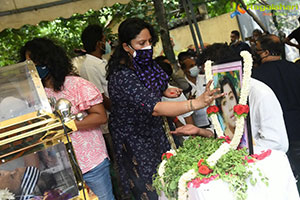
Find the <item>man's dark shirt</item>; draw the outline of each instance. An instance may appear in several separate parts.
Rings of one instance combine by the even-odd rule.
[[[229,45],[231,46],[229,47],[235,51],[237,55],[240,55],[240,52],[244,50],[249,51],[247,52],[251,53],[251,49],[249,45],[247,43],[240,41],[236,44]]]
[[[300,141],[300,67],[293,63],[289,62],[285,60],[279,60],[277,61],[272,61],[264,63],[258,67],[253,70],[252,77],[257,79],[263,82],[269,86],[273,91],[277,97],[281,105],[283,112],[286,127],[290,142],[293,141]],[[276,124],[273,125],[276,126]]]
[[[299,27],[296,29],[289,35],[288,36],[289,39],[293,39],[294,38],[298,43],[300,46],[300,27]]]

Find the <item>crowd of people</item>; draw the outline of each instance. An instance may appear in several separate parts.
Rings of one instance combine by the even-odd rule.
[[[85,182],[100,200],[127,199],[158,199],[158,195],[152,187],[152,178],[161,160],[161,155],[171,148],[165,133],[163,116],[167,117],[173,135],[198,135],[206,137],[214,137],[213,125],[206,113],[207,106],[215,100],[223,117],[225,128],[224,133],[232,139],[235,127],[235,120],[233,108],[238,102],[238,94],[230,79],[225,77],[219,82],[220,89],[210,90],[211,81],[207,82],[204,75],[204,62],[210,60],[217,64],[240,60],[240,52],[244,50],[249,51],[253,56],[255,62],[250,86],[249,101],[252,136],[257,149],[276,149],[287,153],[296,178],[300,175],[300,137],[297,133],[300,127],[300,83],[300,67],[281,58],[283,48],[283,44],[277,36],[270,34],[265,34],[258,30],[254,30],[250,46],[240,40],[240,34],[237,30],[230,32],[231,44],[217,43],[207,46],[200,55],[186,51],[178,54],[178,64],[183,75],[180,81],[184,82],[184,87],[174,87],[177,77],[171,63],[163,56],[153,59],[153,47],[158,40],[152,25],[138,18],[129,18],[122,22],[118,29],[118,42],[108,61],[103,58],[104,54],[110,51],[103,29],[98,25],[90,25],[83,30],[81,38],[86,54],[85,58],[76,71],[64,49],[51,40],[44,38],[36,38],[27,42],[21,50],[22,60],[32,60],[35,64],[48,97],[68,99],[72,104],[72,113],[83,112],[85,117],[82,121],[75,120],[78,131],[71,134],[72,144]],[[122,197],[114,195],[110,172],[110,162],[117,174],[117,181],[118,187],[122,187]],[[291,34],[290,39],[295,36]]]

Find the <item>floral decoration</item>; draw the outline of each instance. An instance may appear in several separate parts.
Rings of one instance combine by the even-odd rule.
[[[212,138],[205,138],[200,136],[198,137],[191,137],[183,142],[185,143],[176,150],[176,156],[173,156],[169,159],[164,159],[158,167],[158,173],[153,176],[153,185],[158,193],[163,192],[168,199],[173,199],[184,200],[188,199],[188,192],[187,194],[188,187],[198,187],[202,184],[206,184],[216,179],[221,179],[229,184],[230,189],[237,195],[236,199],[245,200],[246,198],[247,184],[245,179],[252,178],[252,174],[255,169],[249,165],[249,160],[252,159],[255,163],[259,158],[261,159],[267,156],[272,152],[268,151],[259,155],[249,156],[247,151],[245,148],[237,150],[238,149],[232,149],[228,143],[229,139],[225,137],[216,139]],[[210,166],[208,158],[223,147],[228,152],[222,155],[214,165]],[[266,178],[261,175],[262,179]],[[257,181],[253,181],[254,184]]]
[[[202,178],[196,178],[191,181],[188,183],[188,187],[191,187],[196,188],[200,187],[201,184],[206,184],[213,180],[214,180],[219,176],[217,175],[213,175],[215,176],[211,176],[208,178],[205,177],[201,179]]]
[[[1,199],[6,200],[14,200],[15,199],[15,195],[12,193],[6,188],[7,189],[1,189],[0,192],[0,199],[3,200]]]
[[[249,113],[249,107],[248,105],[244,105],[238,104],[236,105],[235,105],[233,109],[234,111],[234,113],[237,118],[242,117],[246,118],[248,113]]]
[[[161,160],[162,158],[162,160],[166,157],[168,159],[172,156],[174,155],[171,153],[163,153],[162,156]]]
[[[204,165],[201,165],[198,170],[199,173],[205,175],[211,174],[210,173],[214,170],[209,169],[208,166]]]
[[[238,112],[236,113],[240,113],[242,114],[237,114],[238,116],[236,122],[236,126],[235,130],[234,135],[231,142],[230,142],[230,149],[231,148],[236,149],[238,146],[242,137],[244,130],[245,117],[246,117],[249,111],[249,107],[247,105],[247,98],[249,93],[252,65],[252,61],[253,63],[252,57],[250,53],[246,51],[243,51],[239,54],[242,56],[244,63],[244,68],[242,85],[241,92],[238,104],[236,108]],[[211,158],[208,158],[208,162],[212,165],[216,164],[218,160],[222,155],[227,153],[229,149],[226,148],[229,148],[229,147],[225,146],[220,146],[221,149],[212,155],[211,154]],[[222,130],[218,119],[216,114],[212,113],[210,117],[211,117],[212,123],[214,126],[218,137],[223,136],[224,136],[223,130]],[[211,68],[212,66],[212,62],[210,61],[206,61],[205,66],[206,71],[205,69],[206,80],[208,81],[212,79],[212,72]],[[216,104],[213,100],[212,105]],[[213,86],[213,84],[210,85]],[[213,89],[213,87],[210,88]]]
[[[253,170],[249,164],[266,157],[271,154],[271,151],[266,151],[259,155],[248,156],[248,152],[246,148],[241,149],[237,149],[243,134],[245,118],[249,111],[249,107],[246,105],[250,87],[251,72],[252,66],[252,57],[250,53],[242,50],[241,55],[244,61],[244,68],[242,88],[238,104],[235,108],[235,113],[240,116],[237,118],[234,136],[231,141],[229,137],[225,137],[216,114],[219,110],[215,105],[215,101],[208,107],[207,112],[211,119],[218,137],[217,139],[200,137],[191,137],[187,140],[185,140],[183,146],[175,151],[168,152],[162,156],[163,161],[158,168],[158,173],[153,176],[153,185],[158,193],[163,191],[168,199],[176,199],[185,200],[188,198],[187,191],[187,186],[192,187],[198,187],[202,184],[206,184],[215,179],[221,179],[229,184],[230,189],[235,193],[236,199],[243,200],[247,199],[247,186],[246,179],[250,178],[252,184],[256,183],[251,177]],[[212,62],[208,60],[205,64],[205,69],[206,80],[208,81],[213,79],[211,68]],[[214,89],[212,83],[209,89]],[[265,177],[262,177],[262,180],[269,180]],[[259,173],[261,177],[263,175]],[[166,154],[171,153],[171,155]]]
[[[210,116],[212,123],[214,126],[214,128],[218,137],[222,136],[224,135],[216,113],[212,113]],[[212,61],[208,60],[207,62],[206,60],[205,67],[206,70],[205,71],[206,80],[211,80],[213,79],[211,67],[212,67]],[[214,87],[212,83],[210,86],[211,91],[213,88],[214,90]],[[213,105],[215,104],[215,100],[210,104]]]
[[[200,159],[198,162],[197,166],[200,167],[202,164],[203,161],[204,163],[204,159]]]
[[[182,175],[179,180],[178,183],[178,199],[182,199],[183,200],[187,199],[187,183],[192,180],[192,179],[196,177],[197,174],[196,173],[194,169],[192,169]]]
[[[213,114],[217,114],[219,112],[219,108],[215,105],[211,106],[210,105],[207,109],[207,112],[208,116],[212,115]]]
[[[225,139],[225,141],[223,143],[225,142],[229,144],[230,144],[231,140],[229,136],[222,136],[216,139]]]

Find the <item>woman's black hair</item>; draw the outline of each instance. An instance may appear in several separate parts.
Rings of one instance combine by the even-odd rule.
[[[231,80],[226,76],[224,76],[223,79],[222,79],[219,81],[220,91],[222,94],[224,91],[224,87],[227,83],[229,85],[237,102],[238,102],[238,98],[236,90]],[[221,115],[223,112],[221,108],[221,102],[223,98],[219,98],[217,99],[216,100],[216,104],[219,108],[219,111]]]
[[[123,48],[123,43],[125,43],[129,45],[131,45],[131,40],[135,39],[138,34],[144,29],[148,29],[152,38],[152,45],[154,46],[158,40],[158,38],[156,34],[155,33],[153,26],[139,18],[130,18],[128,19],[127,19],[121,23],[118,29],[118,44],[115,49],[113,54],[112,54],[107,66],[107,78],[116,71],[120,70],[123,66],[129,67],[132,65],[132,61],[130,56],[128,54]]]
[[[74,68],[71,62],[64,49],[53,42],[52,40],[44,38],[36,38],[30,41],[29,41],[21,48],[20,53],[21,60],[24,61],[26,60],[25,54],[29,51],[30,59],[37,65],[44,65],[48,67],[49,71],[49,76],[50,76],[54,91],[61,91],[66,77],[68,75],[74,74]]]

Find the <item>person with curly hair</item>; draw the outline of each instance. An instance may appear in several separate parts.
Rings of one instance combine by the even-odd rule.
[[[64,98],[69,100],[72,104],[72,113],[76,114],[83,111],[85,118],[81,121],[74,120],[78,130],[71,134],[72,143],[78,162],[83,174],[83,178],[92,191],[97,195],[99,199],[110,200],[115,199],[112,191],[112,187],[109,169],[110,164],[103,136],[99,125],[107,123],[107,118],[103,102],[103,98],[100,92],[94,84],[78,76],[74,72],[73,67],[70,60],[63,49],[52,41],[45,38],[36,38],[27,42],[21,50],[21,59],[32,60],[35,64],[40,77],[45,88],[46,93],[48,97],[53,97],[56,99]]]

